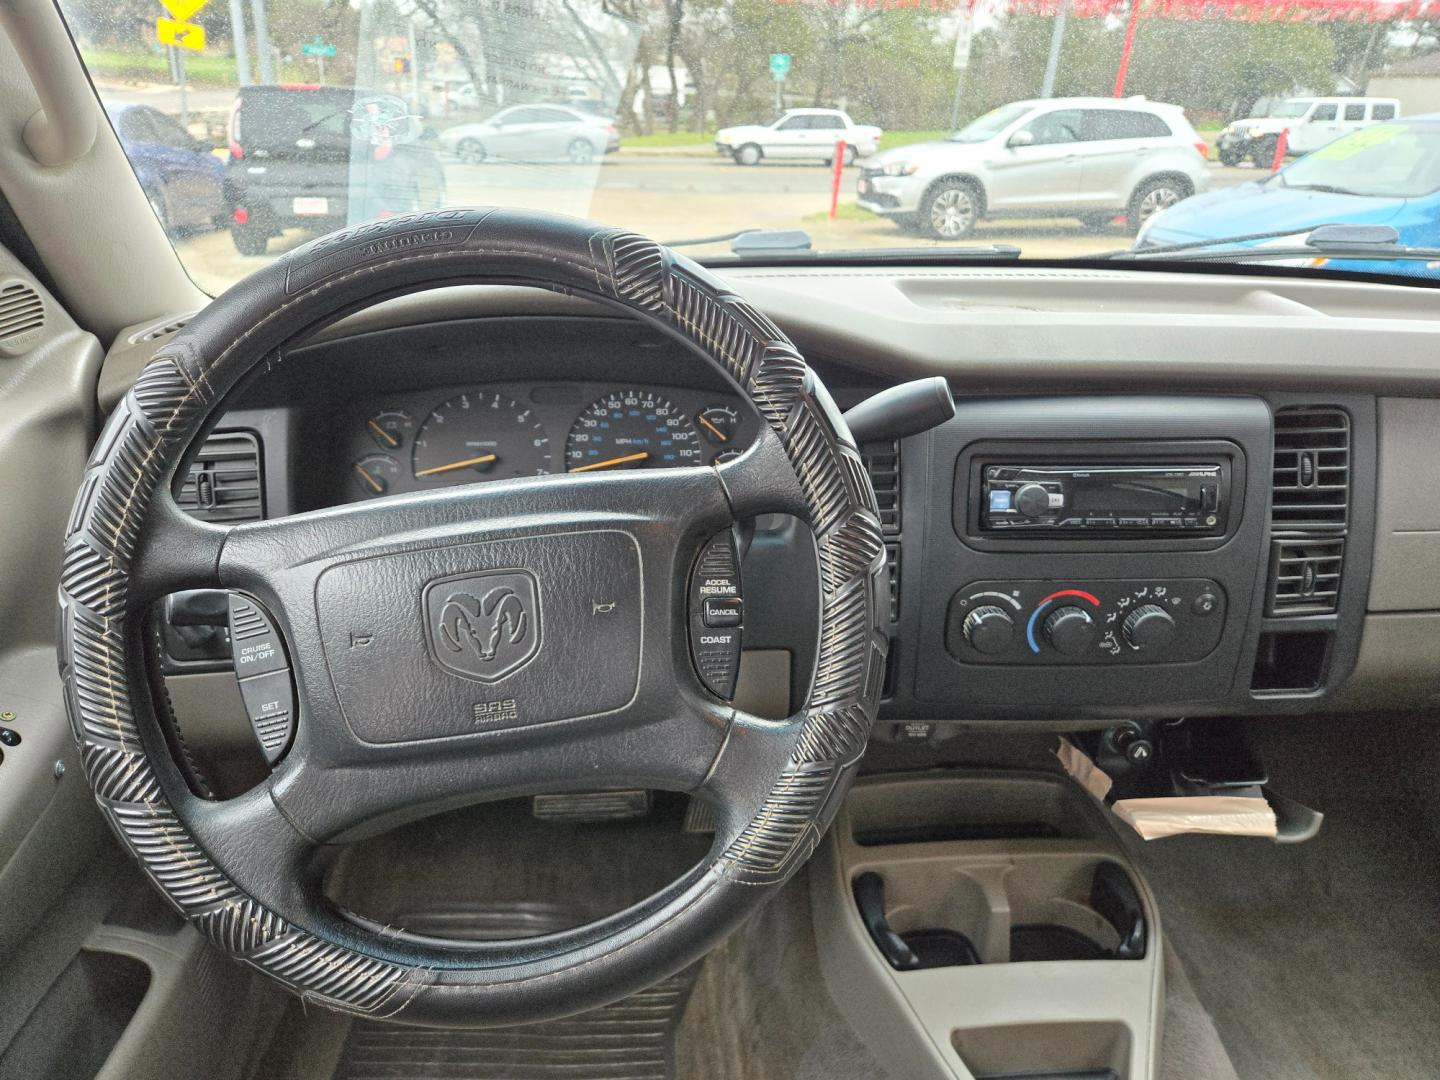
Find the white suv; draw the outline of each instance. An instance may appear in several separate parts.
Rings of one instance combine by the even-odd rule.
[[[1207,146],[1177,107],[1136,98],[1061,98],[1020,101],[993,110],[945,139],[893,149],[866,161],[858,185],[859,206],[946,240],[965,238],[983,216],[1076,216],[1089,227],[1101,228],[1122,212],[1133,231],[1155,213],[1191,195],[1208,190]]]

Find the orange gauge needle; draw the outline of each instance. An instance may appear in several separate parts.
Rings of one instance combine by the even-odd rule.
[[[367,421],[368,426],[393,449],[399,445],[398,440],[391,434],[372,419]]]
[[[493,462],[497,459],[497,454],[491,453],[421,470],[415,473],[416,478],[422,478],[472,466]]]
[[[595,462],[569,469],[570,473],[577,473],[596,470],[627,463],[644,460],[649,457],[648,451],[640,451],[626,455]]]
[[[358,464],[354,466],[355,470],[376,493],[383,493],[385,489],[384,485],[377,480],[370,472]]]
[[[712,433],[722,442],[728,441],[728,437],[724,434],[702,414],[697,414],[698,421]]]

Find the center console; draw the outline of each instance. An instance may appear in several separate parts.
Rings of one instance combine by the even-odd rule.
[[[1064,776],[1046,773],[976,771],[869,777],[858,780],[811,865],[811,897],[822,971],[849,1024],[895,1075],[917,1079],[1026,1077],[1147,1080],[1157,1074],[1163,997],[1161,929],[1154,899],[1119,847],[1098,804]]]

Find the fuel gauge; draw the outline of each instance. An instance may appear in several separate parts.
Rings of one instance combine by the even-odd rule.
[[[366,430],[368,435],[380,449],[388,452],[398,450],[409,442],[413,434],[415,423],[413,417],[403,410],[393,409],[381,411],[366,420]]]
[[[697,423],[708,441],[714,444],[723,445],[731,441],[739,425],[739,414],[735,408],[724,405],[713,405],[700,412],[696,417]]]
[[[355,484],[362,497],[374,498],[386,495],[399,473],[399,466],[395,459],[383,454],[371,454],[353,463],[352,470]]]

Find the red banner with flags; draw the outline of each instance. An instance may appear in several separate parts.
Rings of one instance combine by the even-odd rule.
[[[781,3],[827,3],[834,7],[852,4],[859,7],[926,8],[945,11],[982,8],[1038,15],[1055,15],[1063,4],[1071,16],[1086,17],[1129,16],[1132,2],[1138,6],[1138,17],[1192,20],[1208,18],[1253,21],[1349,21],[1386,22],[1440,17],[1440,0],[1400,0],[1396,2],[1376,2],[1372,0],[997,0],[813,0],[775,0]]]

